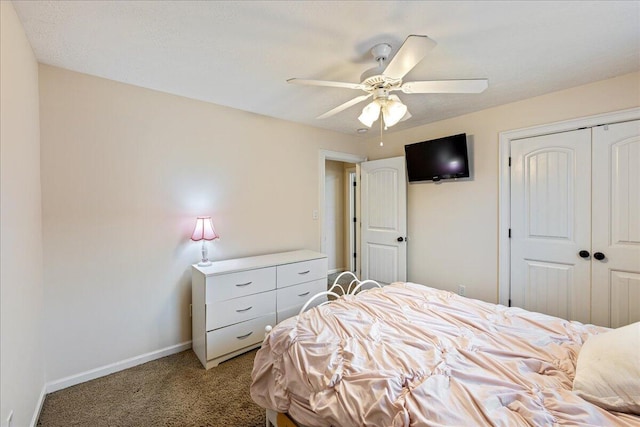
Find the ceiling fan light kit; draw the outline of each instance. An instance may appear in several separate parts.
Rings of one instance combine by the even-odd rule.
[[[390,95],[388,99],[385,102],[382,108],[383,113],[383,117],[386,127],[390,127],[396,124],[405,117],[408,109],[406,105],[404,105],[396,95]]]
[[[381,108],[379,104],[374,101],[363,108],[361,115],[358,118],[361,123],[368,127],[372,126],[373,122],[377,120],[379,116]]]
[[[384,43],[376,45],[371,49],[371,54],[379,65],[364,72],[361,76],[361,83],[353,83],[293,78],[286,81],[289,83],[307,85],[346,88],[366,91],[367,95],[358,96],[317,117],[319,119],[328,118],[357,104],[373,96],[373,101],[366,105],[358,118],[360,122],[369,128],[381,115],[386,127],[390,127],[411,117],[406,105],[402,103],[399,97],[389,93],[393,91],[401,91],[406,94],[447,93],[481,93],[488,87],[487,79],[421,81],[403,82],[404,76],[420,62],[430,50],[436,46],[436,42],[424,35],[409,35],[396,54],[386,66],[385,65],[391,52],[391,45]]]

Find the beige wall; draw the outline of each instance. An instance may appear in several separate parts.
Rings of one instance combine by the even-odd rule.
[[[464,132],[468,135],[473,163],[473,180],[434,184],[430,182],[408,184],[408,280],[456,292],[459,284],[466,285],[466,296],[497,303],[498,296],[498,139],[501,132],[640,106],[640,72],[610,79],[438,122],[385,136],[383,148],[378,146],[378,138],[370,138],[367,142],[369,159],[375,159],[403,155],[406,144]]]
[[[358,153],[357,138],[110,81],[49,66],[40,66],[42,153],[44,263],[47,336],[46,344],[47,378],[51,381],[190,340],[190,265],[198,260],[201,244],[188,240],[197,215],[211,215],[221,239],[209,244],[209,257],[215,260],[303,248],[320,250],[320,225],[311,215],[319,206],[319,149]]]
[[[42,345],[43,307],[42,225],[41,208],[38,79],[38,66],[31,48],[11,2],[0,1],[0,239],[0,294],[1,308],[0,358],[1,398],[0,419],[4,425],[11,410],[14,411],[13,426],[28,426],[38,408],[45,379]]]

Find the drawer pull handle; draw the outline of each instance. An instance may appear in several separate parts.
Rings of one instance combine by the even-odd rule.
[[[300,275],[304,275],[309,273],[310,271],[311,270],[307,270],[305,271],[297,273]]]
[[[235,286],[240,287],[248,286],[248,285],[252,284],[252,281],[251,281],[244,283],[240,284],[236,284]]]
[[[302,297],[307,295],[311,292],[309,291],[307,291],[307,292],[300,294],[297,296]]]
[[[250,336],[254,332],[248,332],[250,333],[241,336],[235,337],[239,340],[245,339],[246,338]]]
[[[252,310],[252,306],[247,307],[249,308],[242,309],[238,309],[235,311],[239,313],[241,312],[245,312],[250,310],[251,308]]]

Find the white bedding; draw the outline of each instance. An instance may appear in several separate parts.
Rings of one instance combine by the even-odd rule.
[[[384,288],[366,291],[354,296],[347,296],[282,322],[270,332],[256,356],[252,377],[251,396],[260,406],[288,414],[301,423],[310,426],[451,426],[492,425],[499,426],[608,425],[640,426],[640,417],[607,411],[584,400],[572,391],[577,357],[585,340],[608,329],[460,297],[455,294],[410,283],[397,283]]]

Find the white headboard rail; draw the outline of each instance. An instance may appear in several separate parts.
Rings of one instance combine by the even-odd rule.
[[[319,298],[326,296],[333,296],[338,299],[341,295],[331,291],[324,291],[319,293],[318,293],[313,296],[304,304],[299,313],[300,314],[301,314],[310,306],[313,301]],[[317,305],[321,306],[330,302],[331,301],[327,300]]]
[[[350,294],[354,294],[364,285],[368,284],[372,284],[377,287],[382,288],[382,285],[381,285],[376,281],[370,279],[359,282],[351,291]]]
[[[355,295],[362,286],[368,284],[372,284],[380,288],[382,287],[378,282],[371,280],[360,281],[355,274],[350,271],[345,271],[338,275],[330,288],[326,291],[320,292],[311,297],[302,307],[299,314],[303,314],[315,299],[327,296],[332,296],[336,298],[346,295]],[[346,291],[339,281],[343,276],[352,276],[353,280],[349,284]],[[330,301],[328,300],[318,305],[319,306],[329,303]],[[335,292],[336,289],[340,289],[341,295]]]
[[[370,279],[362,281],[359,280],[355,274],[349,271],[345,271],[337,276],[332,285],[328,290],[317,293],[307,300],[300,310],[299,315],[308,309],[312,302],[321,297],[331,296],[335,298],[339,298],[345,295],[354,295],[365,285],[373,285],[379,288],[383,287],[376,281]],[[343,276],[352,276],[353,280],[348,284],[346,291],[339,281]],[[268,324],[265,328],[265,337],[272,330],[272,326]],[[317,305],[321,306],[330,302],[330,300],[327,300]],[[339,289],[340,293],[335,292]]]

